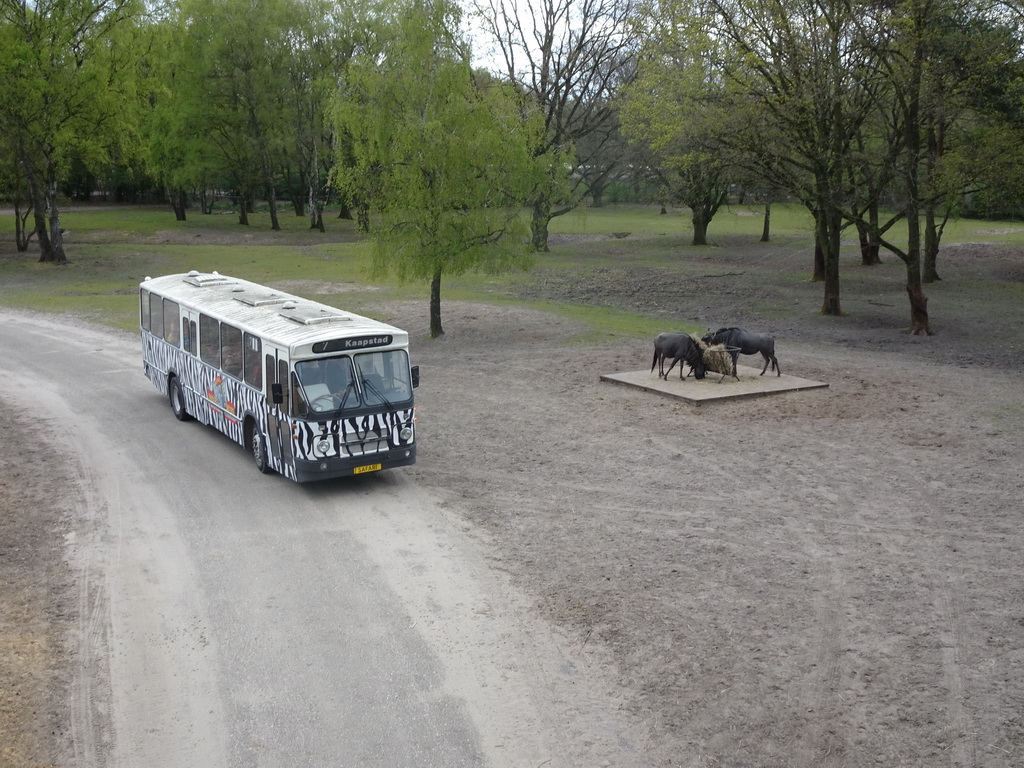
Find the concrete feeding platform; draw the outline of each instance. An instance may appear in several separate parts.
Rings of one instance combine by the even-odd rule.
[[[777,376],[766,372],[764,376],[759,375],[761,370],[740,365],[737,369],[738,381],[730,375],[723,380],[721,374],[709,371],[705,379],[699,381],[690,376],[683,381],[678,378],[677,369],[672,371],[667,381],[658,377],[657,371],[639,371],[600,375],[600,380],[633,387],[682,400],[694,405],[715,401],[765,396],[791,391],[824,388],[829,384],[786,375]]]

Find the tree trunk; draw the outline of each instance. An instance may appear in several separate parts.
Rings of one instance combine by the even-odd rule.
[[[880,253],[880,245],[874,236],[870,227],[866,224],[857,222],[857,226],[862,266],[872,266],[881,264]]]
[[[908,237],[907,256],[905,260],[907,277],[906,289],[908,294],[911,312],[910,335],[930,335],[926,298],[922,287],[920,217],[920,196],[921,126],[920,113],[924,64],[923,19],[915,19],[919,26],[915,47],[909,63],[910,85],[903,128],[904,134],[904,174],[907,199],[906,214]]]
[[[173,210],[175,214],[176,221],[186,221],[186,211],[185,207],[186,199],[186,193],[184,189],[180,188],[168,189],[168,196]]]
[[[249,226],[247,197],[244,193],[239,199],[239,225]]]
[[[26,227],[28,217],[31,213],[33,209],[32,203],[28,203],[23,213],[22,202],[19,198],[14,201],[15,212],[16,234],[16,247],[18,252],[27,252],[31,239],[35,232]]]
[[[51,261],[51,249],[46,220],[46,198],[43,193],[41,180],[34,166],[22,156],[19,160],[29,184],[29,191],[31,199],[31,206],[34,223],[34,232],[38,239],[40,251],[39,262],[46,262]]]
[[[347,200],[343,196],[339,202],[339,211],[338,218],[343,219],[352,220],[353,216],[351,208]]]
[[[364,233],[368,233],[370,230],[370,213],[369,206],[359,203],[357,206],[357,231]]]
[[[926,216],[924,238],[924,257],[922,267],[922,283],[930,283],[941,281],[941,277],[937,274],[937,257],[939,252],[940,228],[936,221],[935,216],[934,206],[929,204],[926,209]]]
[[[548,252],[548,227],[551,217],[551,205],[545,197],[539,197],[534,200],[531,224],[531,249],[536,252]]]
[[[762,234],[759,242],[770,242],[770,229],[771,207],[771,203],[767,202],[764,207],[763,226]]]
[[[825,246],[822,239],[823,235],[822,213],[816,210],[812,210],[812,214],[814,221],[815,242],[814,247],[811,282],[824,282],[825,278]]]
[[[276,194],[272,178],[267,181],[268,201],[269,211],[271,222],[271,229],[274,231],[280,231],[281,227],[279,221]]]
[[[907,278],[906,288],[910,305],[911,318],[910,327],[910,335],[931,335],[927,309],[927,298],[923,290],[922,277],[920,219],[916,198],[916,187],[910,183],[907,208],[908,247],[905,261]]]
[[[317,197],[313,182],[311,181],[308,187],[308,197],[310,221],[310,229],[314,229],[317,228],[317,220],[318,212],[316,202]]]
[[[310,215],[310,229],[316,229],[321,232],[325,232],[325,228],[323,220],[323,201],[315,197],[311,188],[310,193],[309,213]]]
[[[63,230],[60,225],[60,217],[57,199],[58,190],[55,178],[53,181],[48,183],[46,189],[46,203],[49,216],[49,257],[45,261],[62,265],[67,263],[63,245]]]
[[[442,274],[439,268],[434,274],[431,283],[430,308],[430,334],[432,338],[436,338],[444,334],[441,322],[441,280]]]
[[[825,260],[824,251],[818,235],[816,232],[813,265],[813,270],[811,282],[823,282],[825,279]]]
[[[920,281],[913,283],[908,280],[907,290],[911,312],[911,335],[931,335],[927,307],[927,299]]]
[[[817,216],[817,231],[816,242],[820,245],[822,253],[822,268],[824,280],[824,295],[821,313],[830,316],[841,316],[839,269],[839,254],[840,250],[842,217],[839,211],[829,211],[820,211]]]
[[[693,229],[693,234],[692,245],[697,246],[702,246],[707,245],[707,233],[708,223],[707,218],[700,206],[696,206],[692,209],[691,218]]]

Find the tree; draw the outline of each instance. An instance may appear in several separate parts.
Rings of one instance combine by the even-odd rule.
[[[331,97],[337,87],[338,75],[343,72],[349,60],[358,53],[370,53],[369,49],[374,43],[372,7],[362,3],[340,3],[335,0],[307,0],[296,7],[290,39],[293,48],[288,67],[289,86],[286,100],[294,128],[292,140],[289,144],[289,171],[285,172],[286,179],[295,176],[295,183],[290,185],[297,215],[302,209],[301,195],[305,194],[309,204],[310,227],[324,232],[323,213],[330,191],[330,183],[335,163],[348,156],[340,149],[345,137],[337,135],[329,114]]]
[[[285,160],[291,122],[284,96],[290,92],[287,76],[293,53],[292,19],[302,10],[291,0],[183,0],[172,18],[176,31],[164,82],[164,105],[160,112],[155,139],[162,149],[155,155],[171,187],[208,180],[212,163],[216,174],[230,179],[239,197],[239,223],[246,224],[255,199],[263,194],[268,201],[272,229],[279,229],[276,187]],[[187,162],[180,170],[175,161],[178,157]]]
[[[133,74],[136,58],[135,37],[129,30],[141,7],[135,0],[1,0],[0,9],[0,82],[5,83],[0,96],[0,127],[15,152],[19,168],[27,184],[35,220],[35,232],[40,248],[40,262],[66,263],[58,201],[59,184],[67,172],[71,158],[80,157],[97,164],[117,145],[133,140],[135,131],[131,121],[134,116]]]
[[[646,17],[662,20],[661,27],[672,32],[688,66],[679,70],[692,92],[707,91],[702,107],[715,109],[720,116],[718,139],[734,161],[765,180],[766,185],[794,194],[811,212],[815,221],[816,252],[821,256],[814,273],[824,281],[823,314],[840,315],[839,252],[849,194],[848,166],[851,143],[872,104],[869,80],[864,77],[865,47],[854,26],[860,10],[839,0],[666,0],[650,4]]]
[[[633,0],[545,0],[524,4],[509,0],[490,0],[475,3],[476,14],[496,52],[498,74],[530,97],[543,116],[545,131],[534,148],[536,157],[559,155],[569,164],[574,185],[561,196],[551,196],[552,184],[542,185],[532,196],[531,242],[535,250],[547,252],[548,226],[552,218],[571,212],[588,190],[580,167],[595,165],[591,158],[581,153],[584,139],[594,134],[614,130],[614,109],[611,103],[620,84],[633,74],[633,36],[629,21],[633,12]],[[588,147],[599,150],[602,143],[590,141]],[[562,169],[553,166],[552,171],[557,175]]]
[[[977,94],[996,92],[1020,55],[1019,42],[998,19],[987,18],[990,6],[978,6],[969,0],[904,0],[900,3],[867,6],[863,24],[865,39],[871,42],[870,58],[875,79],[882,82],[876,114],[883,116],[881,142],[892,148],[891,167],[895,174],[893,191],[897,204],[897,216],[907,223],[907,246],[889,241],[877,221],[867,222],[867,229],[876,241],[905,263],[911,334],[931,334],[924,284],[938,279],[936,263],[943,226],[963,193],[971,184],[972,173],[963,173],[966,165],[955,156],[965,153],[978,157],[981,134],[967,127],[978,123],[991,108]],[[850,216],[862,229],[866,222],[854,211]]]
[[[646,17],[645,42],[639,55],[637,76],[621,90],[618,101],[623,130],[632,141],[643,145],[649,150],[663,184],[665,196],[688,207],[691,213],[694,245],[706,245],[708,227],[719,209],[728,199],[730,161],[724,138],[731,115],[723,114],[722,81],[720,74],[707,65],[712,61],[705,55],[712,41],[706,37],[701,38],[702,45],[693,45],[686,32],[696,32],[686,24],[682,25],[653,14]]]
[[[337,185],[371,208],[377,219],[371,228],[376,270],[394,270],[401,279],[430,279],[430,333],[435,337],[444,333],[441,321],[441,277],[479,269],[494,272],[529,266],[532,262],[526,243],[521,207],[539,185],[551,159],[533,155],[542,124],[514,90],[487,77],[475,78],[470,66],[468,46],[458,33],[461,12],[447,0],[403,5],[386,24],[377,56],[356,56],[347,69],[336,109],[336,129],[352,137],[353,164],[336,168]]]

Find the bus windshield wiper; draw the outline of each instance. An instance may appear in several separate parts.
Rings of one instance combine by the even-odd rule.
[[[353,391],[354,387],[354,382],[349,381],[339,403],[337,410],[343,410],[349,394]]]
[[[372,392],[390,409],[394,409],[394,407],[390,401],[366,378],[362,378],[361,381],[364,386]]]

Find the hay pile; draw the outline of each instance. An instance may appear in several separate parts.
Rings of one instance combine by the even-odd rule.
[[[721,344],[710,346],[704,342],[697,336],[692,336],[701,351],[705,367],[709,371],[719,373],[725,375],[732,375],[733,371],[732,360],[731,356],[726,350],[726,346]]]

